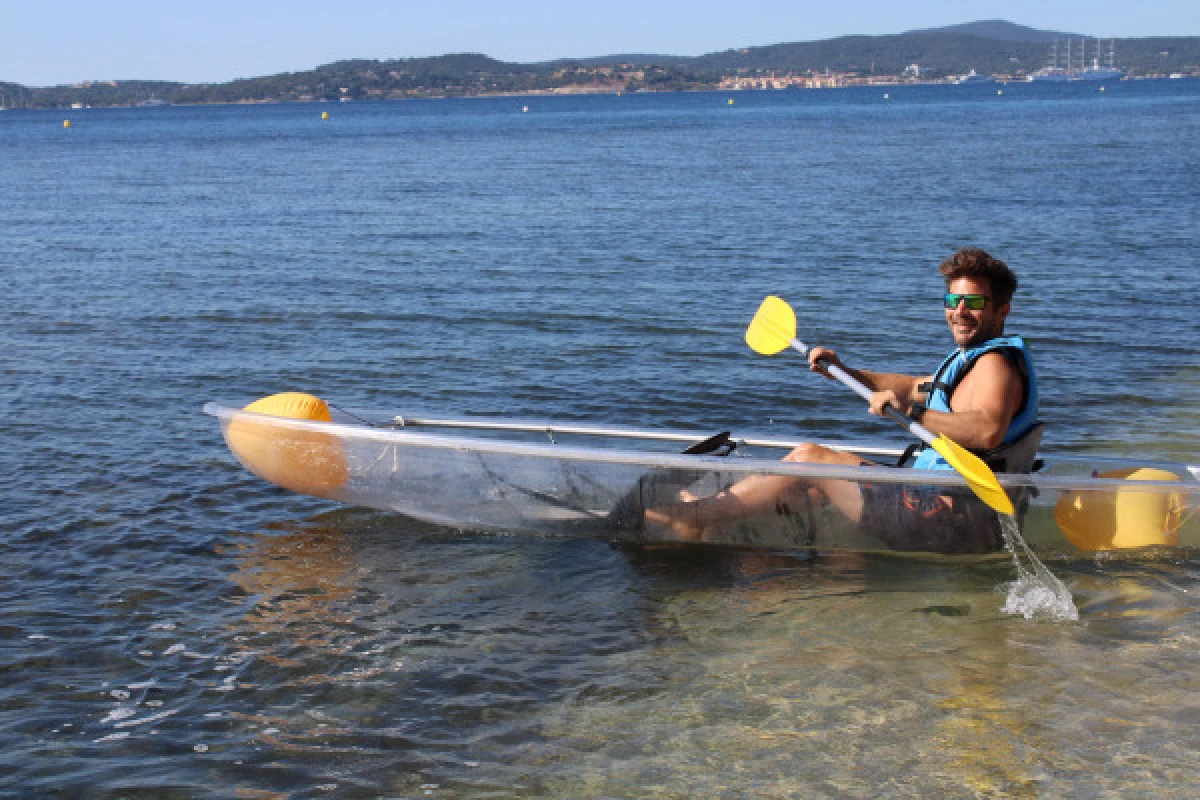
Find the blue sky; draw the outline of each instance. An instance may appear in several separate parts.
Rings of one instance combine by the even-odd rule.
[[[747,2],[704,0],[597,0],[581,3],[568,0],[391,0],[294,0],[288,3],[259,0],[107,0],[0,0],[0,80],[39,86],[107,79],[159,79],[191,82],[220,81],[307,69],[344,58],[402,58],[477,51],[505,60],[526,62],[625,53],[701,54],[730,48],[829,38],[847,34],[885,34],[998,17],[1036,28],[1068,31],[1103,37],[1200,35],[1200,3],[1195,0],[1100,0],[976,2],[929,0],[817,0],[753,0]]]

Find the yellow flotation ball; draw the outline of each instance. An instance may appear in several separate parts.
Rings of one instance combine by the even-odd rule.
[[[337,436],[318,431],[295,429],[270,422],[241,417],[230,421],[225,430],[225,438],[230,449],[246,468],[263,479],[292,491],[335,499],[337,490],[348,480],[348,470],[342,444]],[[275,417],[322,422],[332,422],[328,405],[321,399],[309,394],[289,392],[267,396],[247,406],[242,410]]]
[[[244,407],[244,411],[296,419],[331,422],[332,417],[326,402],[314,395],[297,392],[285,392],[262,398]]]
[[[1112,490],[1064,492],[1055,506],[1055,520],[1071,543],[1085,551],[1099,551],[1176,544],[1182,516],[1182,501],[1180,495],[1161,491],[1141,491],[1134,486]],[[1179,476],[1171,472],[1150,468],[1135,468],[1103,473],[1096,477],[1134,481],[1180,481]]]

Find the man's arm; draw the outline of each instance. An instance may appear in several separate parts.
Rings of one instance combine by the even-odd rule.
[[[920,377],[894,373],[881,373],[864,370],[847,370],[877,393],[885,393],[889,395],[885,401],[904,413],[908,414],[913,404],[924,399],[924,393],[918,391],[918,386],[932,380],[933,376]]]
[[[927,411],[920,422],[932,432],[943,434],[966,448],[980,450],[992,449],[1000,445],[1012,420],[1019,410],[1024,396],[1023,380],[1018,370],[1006,356],[993,352],[981,356],[955,390],[951,400],[951,412]]]
[[[813,347],[809,353],[809,359],[812,370],[833,379],[823,366],[830,363],[839,367],[873,391],[890,393],[888,402],[901,411],[907,413],[912,404],[921,399],[923,395],[917,391],[917,386],[931,378],[892,373],[883,373],[851,368],[845,365],[833,350],[822,347]]]

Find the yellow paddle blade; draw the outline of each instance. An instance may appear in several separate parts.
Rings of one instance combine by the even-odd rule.
[[[787,348],[796,335],[796,319],[792,308],[783,300],[776,296],[769,296],[765,298],[746,331],[745,340],[751,349],[762,355],[774,355]]]
[[[967,480],[969,486],[982,501],[997,512],[1013,516],[1015,511],[1011,501],[1007,494],[999,484],[993,472],[980,458],[943,435],[939,435],[932,443],[932,447],[957,471]]]

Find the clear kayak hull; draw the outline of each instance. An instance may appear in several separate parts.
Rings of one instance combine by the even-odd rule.
[[[646,543],[680,541],[679,531],[647,521],[646,508],[677,507],[682,490],[690,497],[710,497],[751,476],[777,476],[796,483],[854,485],[867,497],[964,496],[967,485],[956,473],[876,466],[851,467],[783,462],[779,458],[798,442],[760,437],[733,438],[738,445],[732,456],[682,455],[679,450],[709,434],[472,418],[459,419],[335,412],[329,421],[303,420],[257,413],[210,403],[203,410],[219,419],[230,450],[249,471],[285,489],[460,529],[597,537]],[[1020,509],[1025,537],[1035,549],[1045,553],[1200,547],[1200,468],[1189,465],[1074,456],[1045,457],[1046,467],[1032,475],[999,474],[998,480]],[[851,520],[833,507],[816,501],[727,518],[694,519],[705,543],[738,546],[866,551],[987,552],[989,536],[969,529],[989,523],[967,519],[967,531],[949,534],[935,524],[911,527],[901,536],[885,524]],[[896,458],[895,448],[821,442],[877,462]]]

